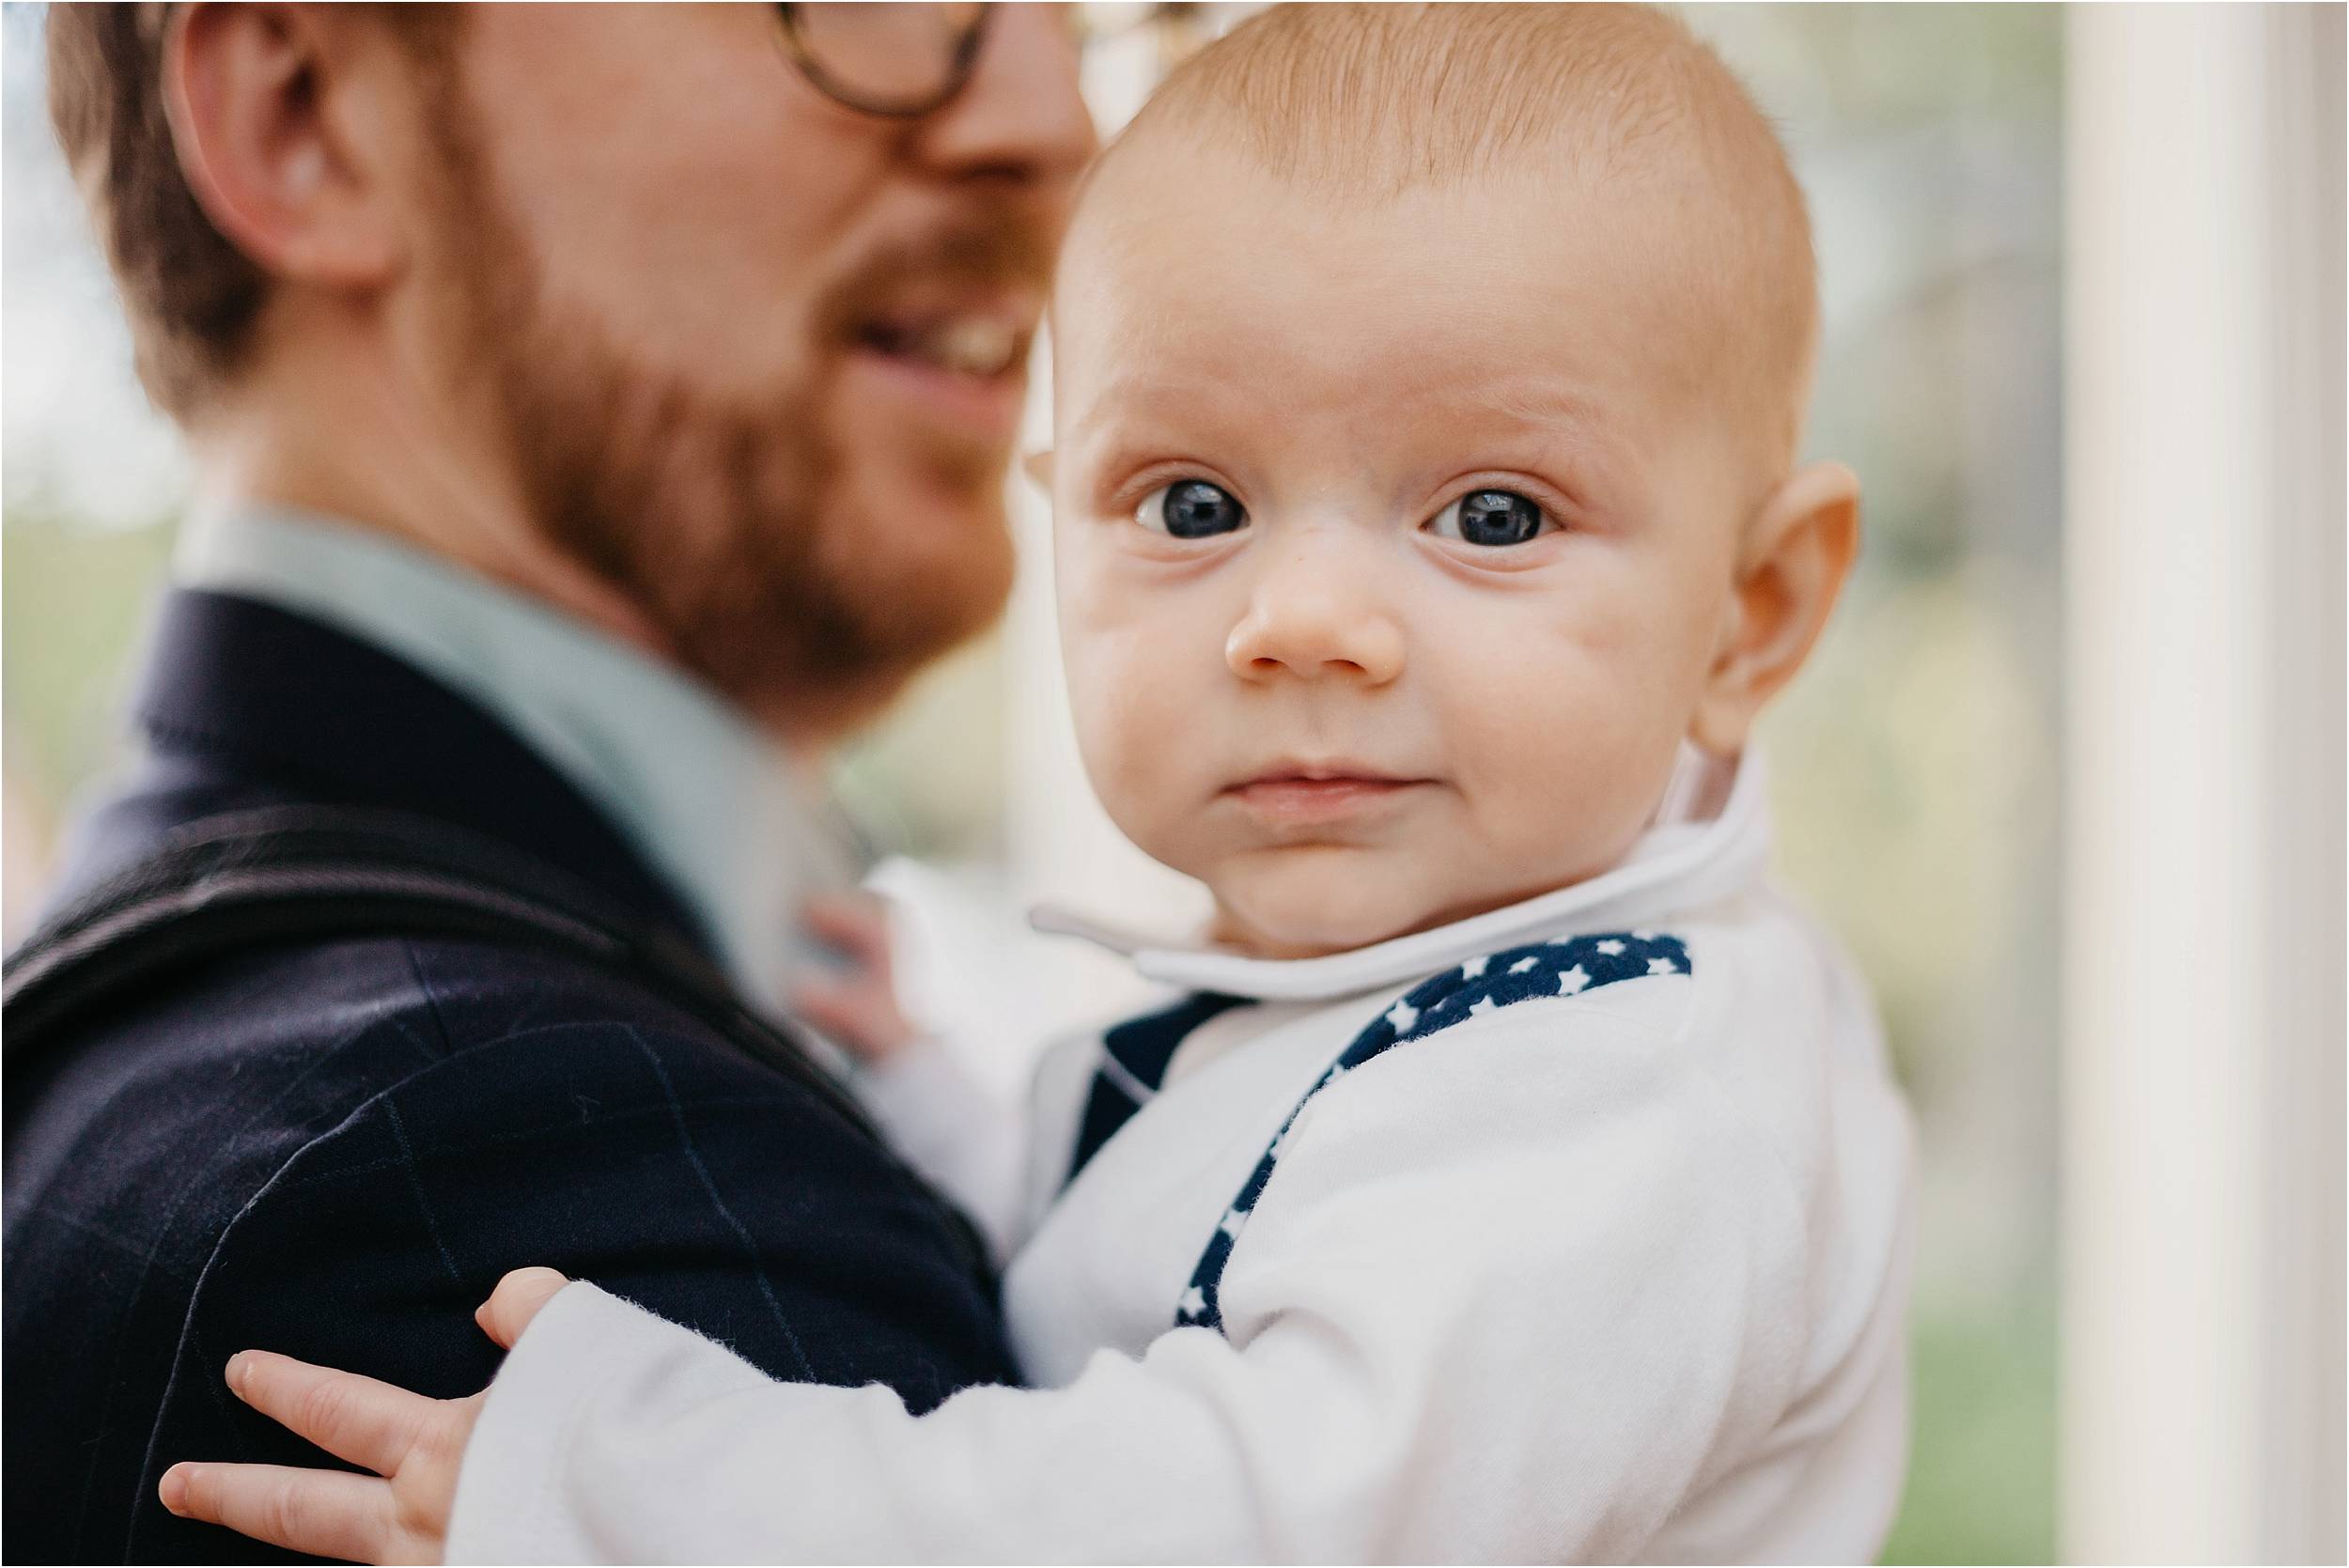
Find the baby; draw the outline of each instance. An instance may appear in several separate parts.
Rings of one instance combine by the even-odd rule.
[[[1182,1000],[1049,1057],[1034,1097],[1032,1189],[1003,1302],[1033,1389],[970,1389],[917,1420],[888,1390],[772,1384],[724,1350],[581,1282],[545,1302],[479,1407],[436,1440],[410,1415],[381,1514],[409,1533],[330,1539],[479,1560],[1870,1560],[1890,1525],[1904,1472],[1909,1135],[1863,990],[1829,939],[1766,884],[1767,816],[1750,730],[1821,631],[1857,545],[1857,482],[1836,464],[1795,464],[1817,319],[1806,212],[1771,129],[1719,63],[1671,19],[1641,8],[1295,7],[1253,20],[1181,68],[1092,174],[1064,256],[1054,314],[1056,564],[1070,691],[1087,768],[1112,817],[1143,849],[1212,889],[1213,944],[1134,955]]]

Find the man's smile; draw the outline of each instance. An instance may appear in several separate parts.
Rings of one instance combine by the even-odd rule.
[[[1039,295],[990,292],[957,299],[920,298],[884,307],[851,328],[848,363],[858,380],[870,381],[884,397],[912,405],[924,420],[950,426],[992,444],[1009,441],[1016,432],[1024,403],[1028,352],[1042,311]]]

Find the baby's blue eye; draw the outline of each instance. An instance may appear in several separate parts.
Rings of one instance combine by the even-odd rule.
[[[1195,479],[1178,481],[1152,492],[1138,506],[1135,520],[1146,527],[1186,539],[1206,537],[1234,532],[1246,524],[1248,515],[1237,499],[1218,485]]]
[[[1484,547],[1508,547],[1528,541],[1554,525],[1536,503],[1517,492],[1500,489],[1482,489],[1469,493],[1445,507],[1426,525],[1439,536]]]

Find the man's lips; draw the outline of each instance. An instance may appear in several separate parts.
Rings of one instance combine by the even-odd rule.
[[[847,383],[888,399],[891,407],[925,424],[977,440],[988,448],[1004,446],[1015,437],[1023,408],[1026,383],[1023,370],[1016,367],[995,376],[974,376],[943,368],[922,360],[860,348],[846,359]]]
[[[1000,377],[1022,364],[1036,322],[1033,311],[1007,307],[965,309],[877,319],[863,324],[855,334],[858,346],[870,351],[911,360],[954,373],[982,378]]]
[[[862,363],[878,384],[927,415],[988,438],[1007,440],[1017,425],[1024,396],[1027,351],[1036,322],[1036,307],[1026,299],[1001,299],[896,309],[863,322],[851,334],[852,363]]]
[[[1370,812],[1434,784],[1434,780],[1396,775],[1342,765],[1279,767],[1230,785],[1222,793],[1252,815],[1271,823],[1295,824],[1335,821]]]
[[[915,361],[945,371],[980,378],[997,377],[1022,366],[1041,318],[1044,298],[1040,287],[932,280],[910,283],[856,309],[844,323],[851,342],[865,350]]]

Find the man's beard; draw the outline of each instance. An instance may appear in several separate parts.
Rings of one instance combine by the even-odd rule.
[[[459,153],[451,169],[457,234],[462,235],[455,371],[495,400],[491,412],[508,430],[532,522],[545,539],[616,590],[667,642],[673,658],[760,720],[824,727],[886,701],[920,667],[991,624],[1009,595],[1013,553],[1002,509],[1003,457],[940,445],[910,458],[917,477],[972,520],[941,549],[911,546],[838,490],[842,464],[817,393],[823,365],[848,348],[848,323],[895,281],[915,277],[1043,285],[1050,243],[1021,213],[1001,213],[875,258],[818,303],[813,325],[817,350],[805,380],[752,396],[714,394],[686,374],[654,370],[620,348],[592,313],[551,299],[538,260],[488,189],[479,159]]]

